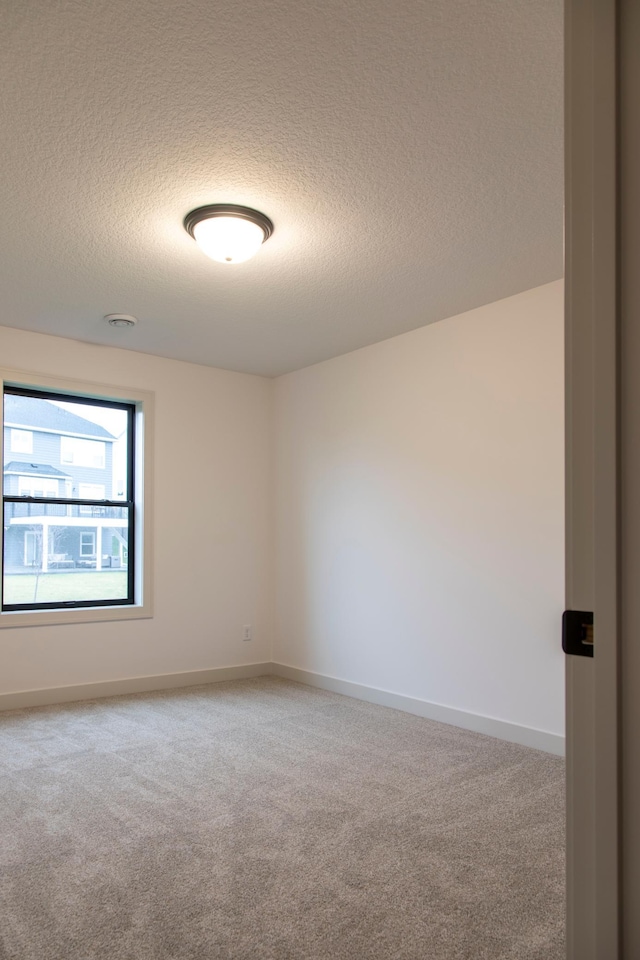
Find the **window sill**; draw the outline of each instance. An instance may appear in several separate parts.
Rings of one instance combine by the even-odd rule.
[[[146,604],[98,607],[86,607],[67,609],[33,611],[7,611],[0,614],[0,629],[71,624],[76,623],[84,623],[141,619],[148,619],[154,617],[150,602]]]

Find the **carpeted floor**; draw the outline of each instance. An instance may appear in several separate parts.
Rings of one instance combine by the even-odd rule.
[[[563,761],[536,751],[283,680],[266,678],[0,714],[0,956],[5,960],[427,960],[561,960],[564,956]]]

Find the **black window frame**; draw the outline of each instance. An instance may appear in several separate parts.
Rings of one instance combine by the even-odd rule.
[[[91,405],[123,410],[127,413],[127,499],[112,500],[71,497],[40,497],[11,495],[5,494],[4,467],[3,463],[2,493],[3,497],[3,525],[4,529],[5,504],[10,503],[30,503],[42,505],[87,506],[97,508],[125,508],[128,512],[128,533],[127,598],[50,602],[22,603],[4,603],[4,578],[5,546],[3,534],[0,580],[1,603],[0,608],[1,613],[28,611],[63,610],[82,608],[98,608],[114,606],[130,606],[136,604],[135,591],[136,572],[135,539],[136,534],[135,465],[136,442],[135,437],[136,415],[136,403],[107,399],[86,393],[76,394],[18,386],[5,383],[2,394],[2,419],[3,435],[5,426],[4,399],[8,394],[39,399],[80,403],[85,402]]]

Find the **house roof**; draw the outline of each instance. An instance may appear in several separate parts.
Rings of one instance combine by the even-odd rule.
[[[81,435],[110,440],[115,440],[114,436],[102,426],[70,412],[44,399],[7,393],[5,397],[4,417],[5,423],[16,424],[33,429],[41,429],[57,432],[61,434]]]
[[[18,461],[12,461],[4,465],[4,474],[34,475],[52,477],[61,477],[65,478],[70,477],[70,474],[65,473],[50,465]]]

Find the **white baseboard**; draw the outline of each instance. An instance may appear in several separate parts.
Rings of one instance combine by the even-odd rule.
[[[411,697],[324,675],[280,663],[263,662],[252,664],[131,678],[67,686],[0,694],[0,711],[13,709],[56,704],[121,695],[132,694],[269,675],[274,675],[330,691],[413,714],[537,749],[560,756],[564,755],[565,740],[561,735]]]
[[[271,674],[326,690],[417,715],[426,718],[477,732],[560,756],[565,756],[565,738],[557,734],[482,715],[344,680],[279,663],[271,663]]]
[[[270,662],[252,664],[131,678],[67,686],[0,694],[0,711],[19,708],[56,704],[136,693],[148,692],[232,680],[245,679],[272,674],[272,666]]]

